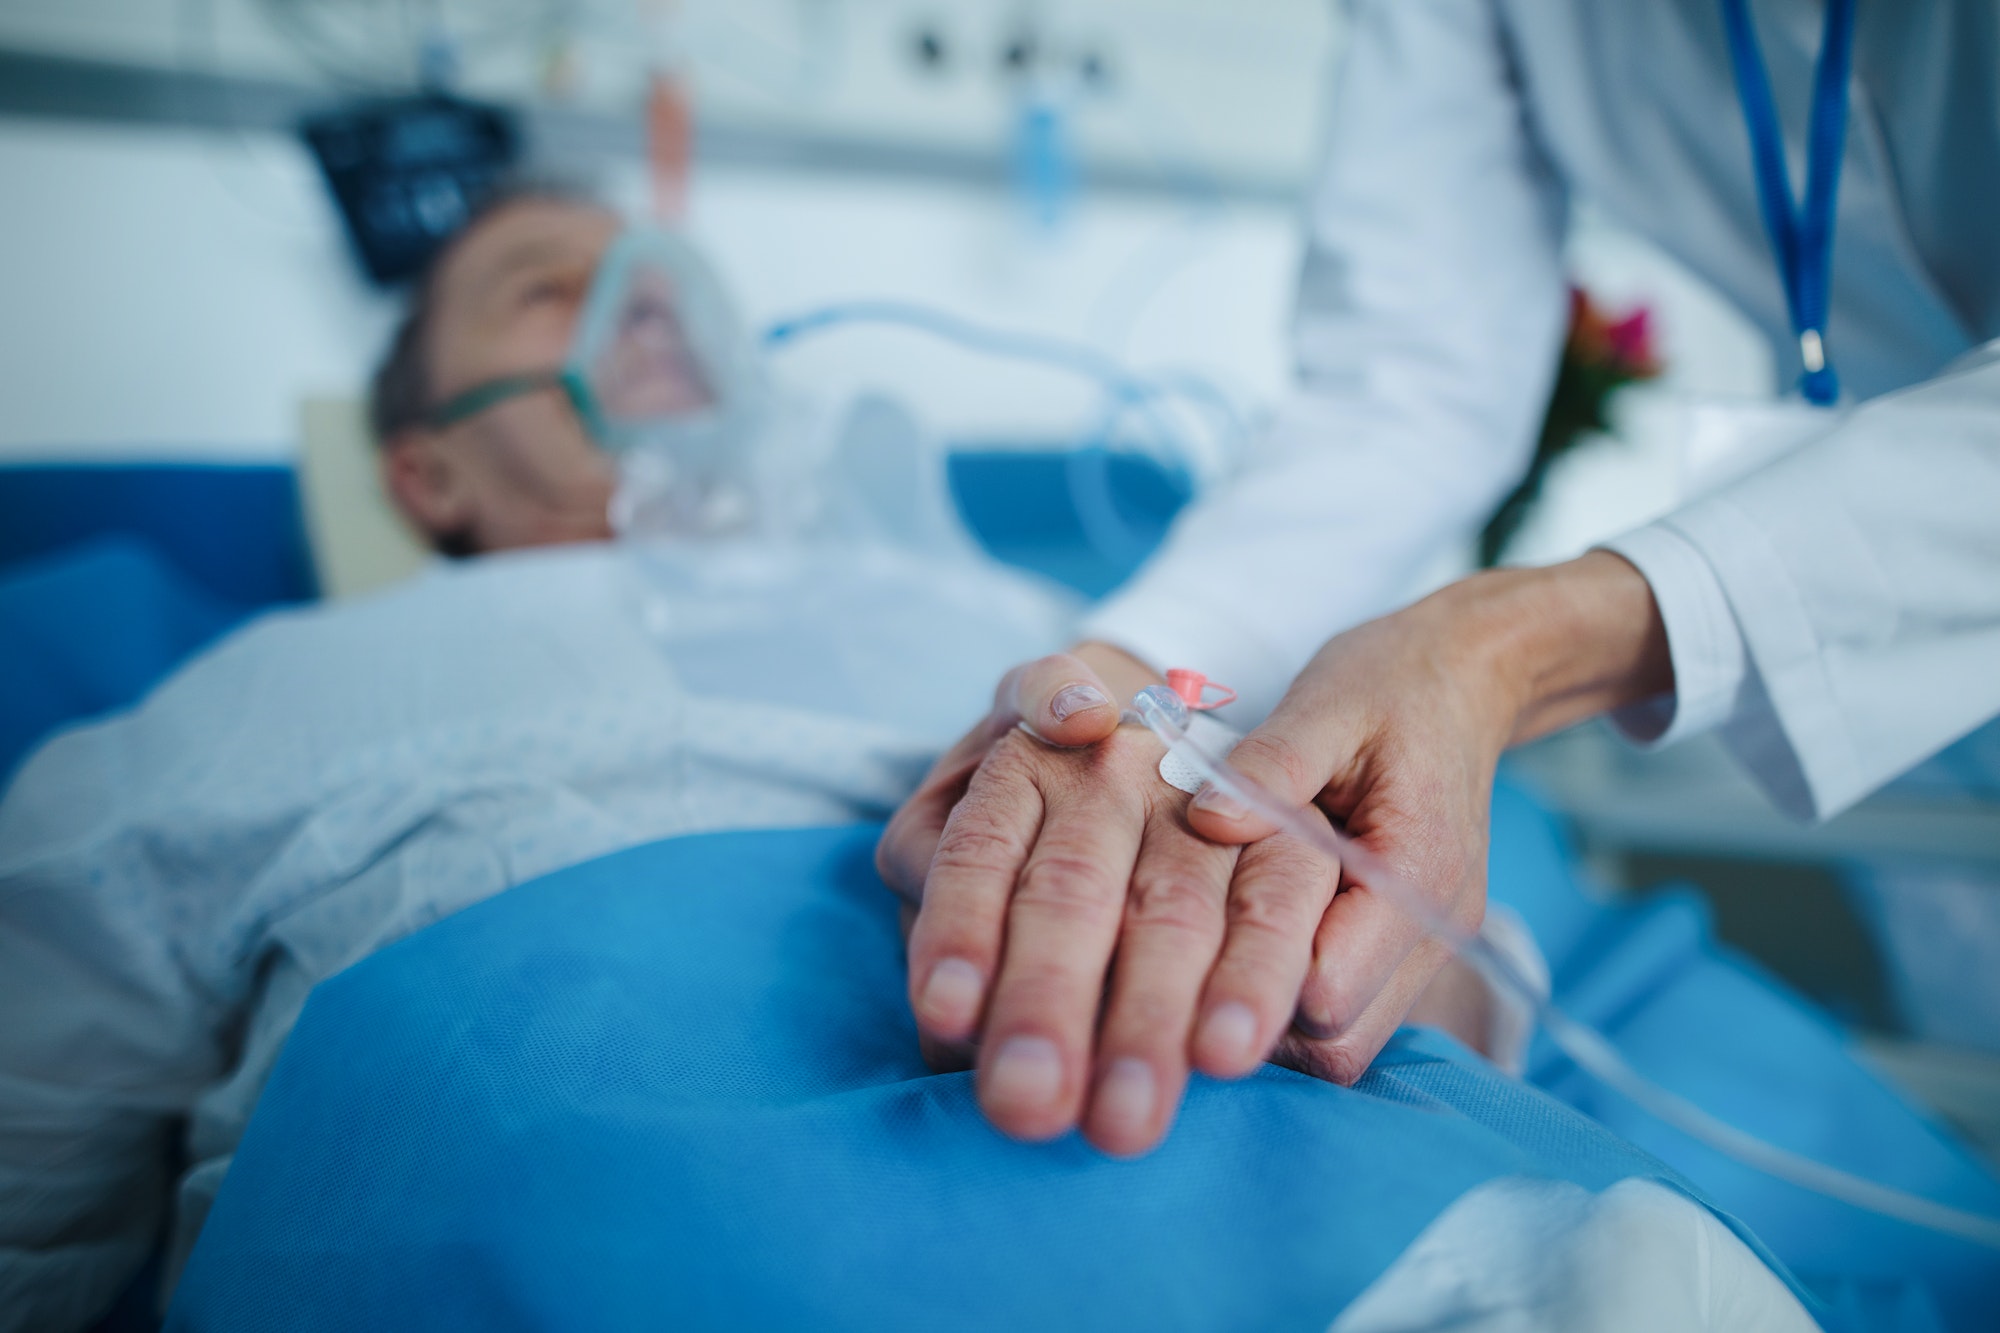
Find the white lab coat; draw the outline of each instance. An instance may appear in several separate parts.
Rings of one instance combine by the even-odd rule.
[[[1585,199],[1658,244],[1729,297],[1769,336],[1787,384],[1801,368],[1761,218],[1717,0],[1349,0],[1349,45],[1330,101],[1326,164],[1310,199],[1310,235],[1296,312],[1297,387],[1245,475],[1183,517],[1158,560],[1084,627],[1158,665],[1195,665],[1267,705],[1328,635],[1391,607],[1439,545],[1469,536],[1524,470],[1555,366],[1567,308],[1561,251],[1569,205]],[[1824,817],[2000,711],[2000,355],[1976,350],[2000,337],[2000,0],[1861,6],[1837,216],[1827,345],[1854,409],[1779,463],[1614,544],[1649,576],[1667,622],[1680,696],[1621,720],[1639,738],[1671,739],[1716,724],[1780,805]],[[1799,174],[1823,14],[1820,0],[1752,2],[1795,174]]]

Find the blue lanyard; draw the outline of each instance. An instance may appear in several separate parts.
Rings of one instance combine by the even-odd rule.
[[[1824,34],[1816,71],[1803,206],[1794,206],[1774,98],[1749,13],[1748,0],[1720,0],[1737,86],[1750,138],[1760,205],[1784,286],[1790,316],[1805,369],[1799,387],[1807,401],[1829,406],[1839,398],[1839,383],[1827,355],[1824,332],[1828,312],[1835,202],[1847,120],[1847,87],[1851,65],[1856,0],[1827,0]]]

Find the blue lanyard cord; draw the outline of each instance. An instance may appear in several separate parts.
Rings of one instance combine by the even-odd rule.
[[[1803,206],[1794,206],[1775,101],[1746,0],[1720,0],[1737,86],[1751,143],[1759,201],[1783,283],[1790,316],[1805,367],[1799,388],[1808,401],[1828,406],[1837,400],[1840,386],[1825,349],[1835,208],[1847,117],[1847,87],[1851,69],[1856,0],[1827,0],[1824,34],[1815,76]]]

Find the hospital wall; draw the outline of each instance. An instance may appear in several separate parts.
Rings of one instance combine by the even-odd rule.
[[[360,278],[314,165],[286,135],[0,119],[0,293],[0,460],[99,457],[287,458],[302,397],[358,394],[396,314],[396,302]],[[1156,192],[1086,192],[1056,226],[1035,224],[1001,186],[903,177],[708,166],[694,177],[689,228],[713,254],[754,328],[835,300],[888,297],[919,301],[997,325],[1079,339],[1145,368],[1197,368],[1252,406],[1269,405],[1287,383],[1285,332],[1301,238],[1296,210],[1272,199],[1189,199]],[[1649,516],[1672,500],[1674,406],[1692,396],[1768,394],[1771,360],[1751,329],[1691,276],[1584,208],[1571,249],[1579,277],[1615,306],[1645,301],[1658,311],[1668,378],[1627,402],[1619,445],[1571,459],[1522,550],[1544,559]],[[854,329],[782,353],[779,375],[801,391],[833,396],[869,386],[894,392],[943,438],[1059,442],[1090,423],[1091,392],[1063,373],[993,362],[906,332]],[[612,199],[636,208],[646,192],[637,162],[578,164]]]
[[[358,393],[393,321],[396,303],[359,277],[315,169],[301,148],[283,136],[0,120],[0,179],[9,198],[0,230],[0,379],[0,456],[191,454],[270,458],[287,452],[301,395]],[[1002,191],[914,180],[718,169],[698,173],[689,228],[710,249],[755,327],[837,299],[906,297],[1013,328],[1080,337],[1148,363],[1199,365],[1249,398],[1269,398],[1283,380],[1283,322],[1298,241],[1287,209],[1266,203],[1201,208],[1143,195],[1088,200],[1056,231],[1030,225]],[[785,354],[784,375],[829,390],[873,377],[902,394],[941,430],[1031,434],[1072,425],[1087,399],[1068,377],[979,360],[910,335],[855,330]],[[621,203],[644,195],[636,163],[582,171]]]

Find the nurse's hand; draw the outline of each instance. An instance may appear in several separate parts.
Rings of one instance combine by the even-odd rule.
[[[1143,727],[1118,727],[1119,704],[1158,677],[1114,648],[1087,645],[1009,672],[988,718],[947,754],[888,826],[876,859],[886,883],[920,906],[909,940],[911,1004],[933,1063],[967,1062],[977,1041],[980,1103],[997,1127],[1020,1138],[1047,1139],[1079,1124],[1094,1144],[1115,1154],[1143,1153],[1163,1137],[1183,1093],[1192,1057],[1206,1073],[1235,1077],[1254,1069],[1284,1033],[1310,960],[1313,932],[1332,894],[1336,868],[1282,837],[1241,850],[1196,837],[1185,823],[1186,797],[1157,776],[1162,747]]]
[[[1315,803],[1442,913],[1471,931],[1482,919],[1491,785],[1502,750],[1615,706],[1661,695],[1673,686],[1665,635],[1649,586],[1634,567],[1608,551],[1546,569],[1497,571],[1465,579],[1400,612],[1337,636],[1317,654],[1270,717],[1233,750],[1230,764],[1291,805]],[[1362,877],[1347,876],[1320,924],[1293,1029],[1276,1056],[1280,1061],[1343,1084],[1358,1079],[1448,957],[1448,952]],[[1271,828],[1211,788],[1189,810],[1192,827],[1216,841],[1242,843],[1264,837]]]

